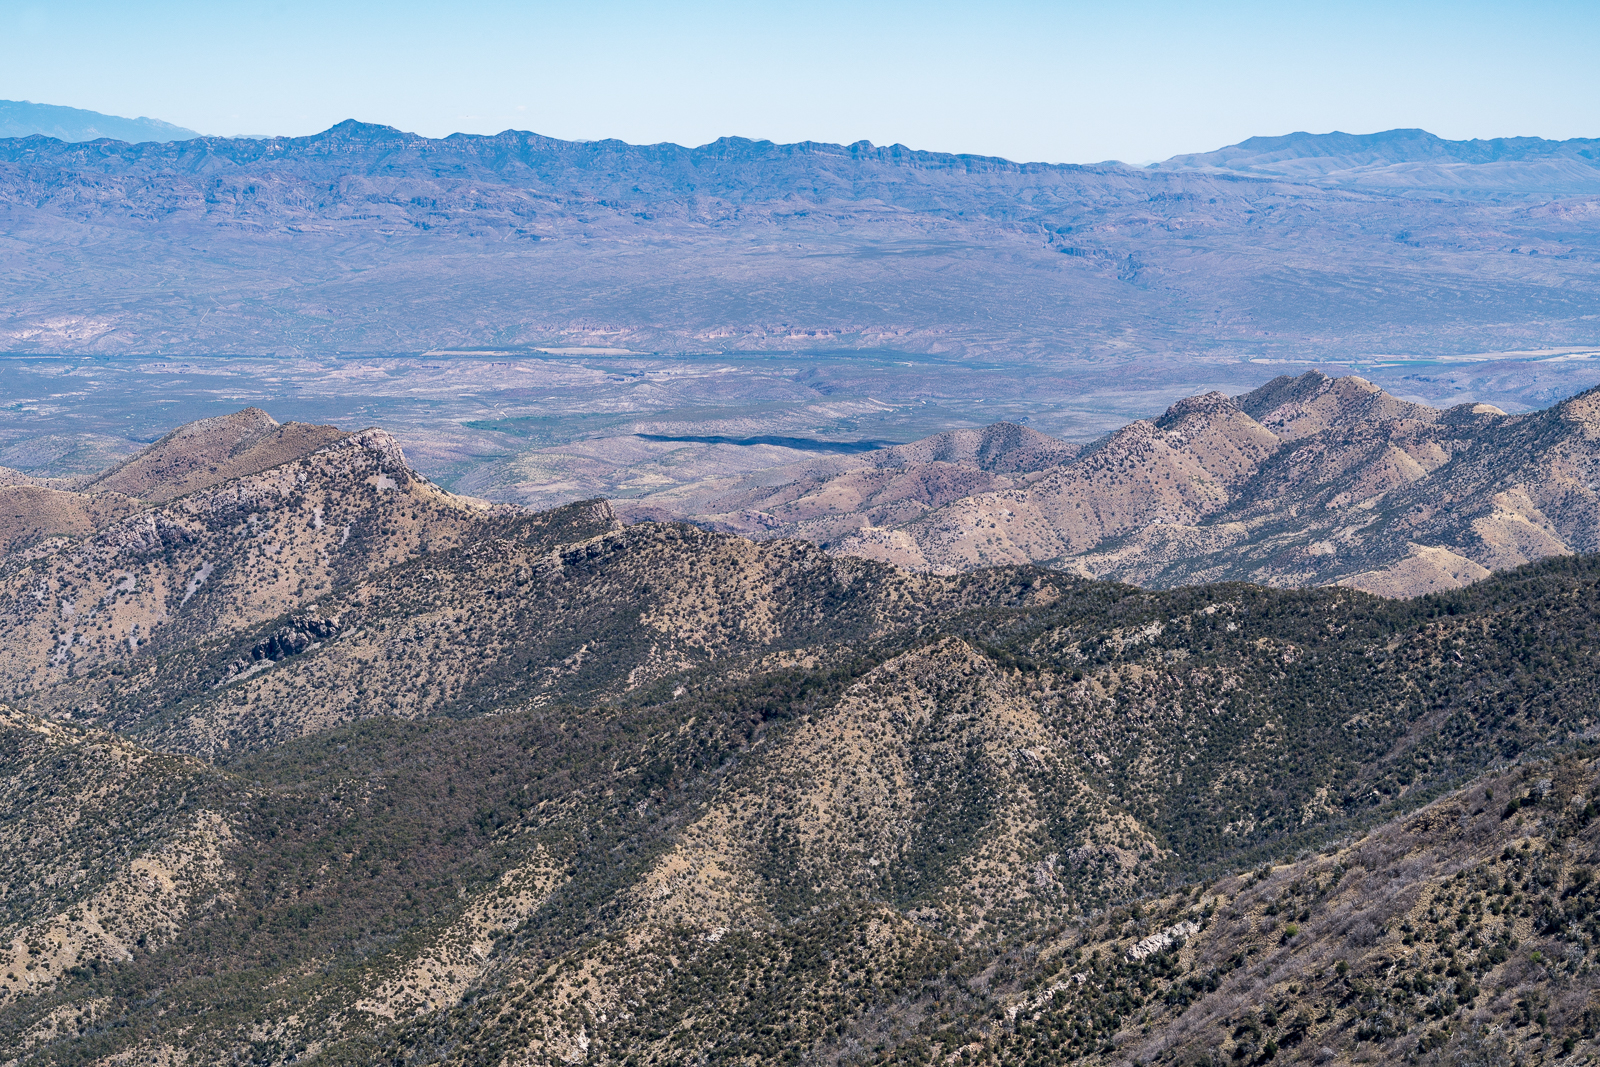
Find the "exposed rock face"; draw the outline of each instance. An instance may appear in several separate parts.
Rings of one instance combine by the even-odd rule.
[[[1134,422],[1067,463],[1020,485],[977,492],[904,523],[869,524],[830,545],[832,550],[944,573],[988,565],[1037,562],[1089,575],[1164,587],[1193,581],[1248,580],[1281,585],[1345,584],[1397,597],[1456,587],[1530,560],[1600,548],[1600,451],[1594,390],[1540,412],[1511,416],[1484,404],[1441,411],[1397,399],[1357,377],[1330,379],[1314,371],[1299,378],[1281,378],[1237,399],[1215,394],[1180,401],[1156,422]]]
[[[320,642],[335,637],[340,631],[340,621],[338,615],[327,618],[314,613],[295,618],[288,624],[274,631],[269,637],[253,646],[251,650],[251,659],[258,662],[263,660],[278,661],[293,655],[298,655]]]
[[[483,503],[444,492],[410,471],[394,438],[377,429],[347,436],[324,427],[279,426],[257,411],[238,418],[208,420],[173,433],[98,484],[120,484],[171,498],[167,503],[137,507],[119,493],[61,494],[91,516],[133,512],[91,532],[89,520],[58,524],[53,533],[75,533],[14,554],[0,569],[0,594],[17,605],[0,623],[0,684],[13,691],[126,657],[132,650],[154,650],[255,623],[301,608],[337,584],[426,550],[456,544],[487,510]],[[0,493],[54,493],[20,486]],[[251,473],[221,478],[230,465]]]

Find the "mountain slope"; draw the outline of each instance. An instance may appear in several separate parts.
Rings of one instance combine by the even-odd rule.
[[[1447,593],[1399,602],[1344,588],[1287,590],[1235,583],[1151,591],[1028,566],[921,575],[786,538],[761,542],[666,522],[621,526],[602,501],[532,515],[451,497],[413,475],[387,435],[369,430],[5,560],[0,658],[10,707],[0,719],[0,1057],[24,1064],[309,1063],[968,1062],[1194,1062],[1221,1046],[1229,1059],[1353,1063],[1462,1049],[1492,1024],[1518,1053],[1593,1052],[1596,767],[1589,741],[1600,722],[1600,560],[1549,558]],[[1123,444],[1107,440],[1067,465],[1099,458],[1105,488],[1119,465],[1154,454],[1193,480],[1159,499],[1194,509],[1229,505],[1265,448],[1347,433],[1357,417],[1430,428],[1447,420],[1354,383],[1306,379],[1242,398],[1198,397]],[[903,462],[1025,467],[1059,454],[1004,428],[907,450]],[[166,613],[143,644],[123,639],[132,610]],[[257,440],[212,423],[183,441]],[[159,545],[128,542],[132,529],[170,533]]]
[[[1596,771],[1582,762],[1491,779],[1443,806],[1254,882],[1191,880],[1404,812],[1485,766],[1584,732],[1597,717],[1592,655],[1600,579],[1593,562],[1552,561],[1444,599],[1392,603],[1341,590],[1289,594],[1238,585],[1154,594],[1050,575],[926,580],[962,588],[951,615],[918,614],[913,644],[856,638],[851,659],[803,654],[691,669],[606,700],[359,722],[231,756],[219,769],[165,757],[148,781],[188,774],[177,810],[219,814],[202,849],[169,803],[142,804],[139,785],[100,792],[104,814],[151,849],[80,861],[100,885],[120,886],[165,856],[194,855],[161,916],[126,957],[35,971],[0,1017],[22,1062],[97,1061],[119,1052],[204,1063],[243,1046],[265,1061],[374,1062],[415,1046],[446,1062],[623,1062],[641,1047],[675,1057],[712,1053],[754,1063],[793,1051],[814,1062],[863,1062],[978,1044],[1008,1063],[1059,1043],[1084,1056],[1122,1045],[1186,1050],[1203,1020],[1228,1017],[1232,1042],[1332,1048],[1338,1060],[1462,1036],[1416,996],[1403,1017],[1369,992],[1376,975],[1392,982],[1401,911],[1433,942],[1400,970],[1418,993],[1466,990],[1448,966],[1473,966],[1484,1018],[1510,1022],[1533,989],[1557,1037],[1586,1034],[1582,1008],[1494,949],[1498,926],[1451,934],[1418,898],[1472,905],[1456,872],[1506,865],[1573,892],[1556,899],[1516,898],[1515,941],[1574,967],[1574,989],[1587,990],[1586,945],[1563,924],[1588,921],[1586,808]],[[50,774],[9,801],[45,848],[85,775]],[[79,751],[126,752],[137,784],[150,757],[96,734],[13,716],[13,727]],[[1137,941],[1193,920],[1181,951],[1125,961]],[[685,565],[727,540],[703,534],[678,544]],[[338,655],[342,636],[291,657],[296,666]],[[385,671],[426,678],[429,664],[396,660]],[[1502,801],[1529,794],[1525,825]],[[22,746],[19,767],[49,762]],[[290,709],[295,697],[246,701]]]
[[[134,954],[172,941],[195,907],[216,906],[226,868],[222,852],[232,839],[224,813],[188,804],[185,797],[203,792],[218,779],[216,773],[197,760],[151,753],[112,735],[79,730],[1,709],[5,778],[4,891],[0,925],[0,1006],[40,992],[92,965],[130,962]],[[139,812],[125,833],[112,832],[132,810]]]
[[[1003,1062],[1025,1062],[1043,1048],[1061,1061],[1098,1063],[1287,1062],[1511,1062],[1564,1057],[1591,1048],[1600,1022],[1591,1004],[1589,941],[1600,907],[1591,882],[1597,842],[1592,761],[1567,760],[1484,779],[1372,833],[1311,856],[1116,910],[1072,934],[1029,946],[1032,977],[1002,1001],[1006,1027],[974,1023],[894,1051],[888,1062],[919,1062],[918,1056],[970,1047]],[[1520,798],[1527,814],[1509,819],[1495,797]]]
[[[139,502],[117,493],[88,494],[38,485],[23,484],[0,486],[0,557],[13,553],[45,538],[82,536],[111,522],[125,517],[140,509]]]
[[[138,649],[152,654],[260,622],[312,601],[330,587],[434,547],[458,543],[487,506],[443,492],[410,471],[396,442],[382,431],[370,430],[341,437],[289,462],[188,493],[165,504],[142,508],[79,539],[52,539],[0,562],[0,596],[14,606],[0,623],[0,686],[13,693],[46,686],[94,665],[120,663]],[[120,475],[160,494],[169,467],[145,467],[137,457]],[[211,478],[210,463],[198,472],[181,463],[176,485],[189,486]],[[258,452],[246,451],[237,460],[248,468],[264,462]],[[281,441],[276,430],[263,440]]]
[[[335,427],[293,423],[281,425],[257,407],[233,414],[190,423],[170,433],[125,462],[88,481],[82,488],[85,492],[114,492],[155,502],[165,502],[182,495],[265,470],[299,458],[349,435]]]
[[[1178,402],[1159,420],[1132,423],[1068,463],[1033,477],[1026,485],[982,491],[900,524],[862,527],[829,545],[832,550],[940,572],[997,564],[1044,563],[1089,575],[1166,586],[1195,581],[1248,580],[1284,585],[1345,584],[1388,595],[1414,595],[1465,584],[1489,573],[1550,555],[1595,551],[1600,512],[1593,473],[1600,461],[1592,390],[1543,411],[1511,416],[1486,405],[1466,405],[1442,411],[1395,399],[1359,377],[1332,379],[1310,371],[1297,379],[1281,378],[1237,399],[1214,394]]]
[[[0,558],[49,538],[80,537],[144,509],[142,501],[162,502],[288,462],[349,436],[335,427],[298,424],[280,425],[265,412],[254,409],[184,425],[110,470],[85,479],[34,479],[13,470],[0,473]]]
[[[861,455],[816,460],[764,470],[729,487],[726,478],[651,494],[641,500],[613,502],[623,520],[692,516],[697,523],[718,530],[763,538],[797,536],[827,544],[865,526],[886,526],[911,521],[929,510],[979,492],[1021,484],[1076,455],[1078,447],[1018,425],[999,423],[977,430],[946,431],[915,442],[875,450]]]
[[[37,135],[68,142],[77,142],[109,139],[129,142],[176,141],[199,137],[198,133],[157,119],[117,117],[83,109],[21,101],[0,101],[0,138],[24,138]]]
[[[1584,138],[1556,141],[1533,137],[1521,137],[1449,141],[1418,129],[1399,129],[1366,135],[1297,133],[1275,137],[1255,137],[1215,151],[1176,156],[1154,166],[1158,169],[1213,170],[1306,182],[1310,184],[1431,195],[1442,193],[1466,197],[1567,197],[1600,194],[1600,139]]]

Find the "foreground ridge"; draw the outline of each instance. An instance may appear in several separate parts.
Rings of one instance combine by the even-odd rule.
[[[389,435],[286,428],[250,411],[178,431],[109,476],[120,488],[47,489],[133,509],[90,530],[33,538],[0,560],[0,1059],[18,1064],[731,1063],[1352,1062],[1594,1054],[1597,764],[1590,740],[1600,719],[1600,557],[1555,555],[1428,597],[1397,601],[1341,586],[1293,590],[1230,582],[1151,590],[1028,565],[919,573],[786,537],[760,541],[670,521],[624,524],[603,500],[533,514],[449,495],[413,473]],[[905,465],[958,462],[1007,477],[1092,460],[1112,445],[1077,452],[1001,427],[907,449]],[[1142,432],[1204,437],[1202,423],[1285,437],[1226,397],[1200,397]],[[1302,433],[1339,414],[1324,383],[1305,379],[1248,402],[1275,412],[1297,395]],[[1345,383],[1369,407],[1401,403]]]

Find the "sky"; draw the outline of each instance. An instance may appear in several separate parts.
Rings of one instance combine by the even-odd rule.
[[[596,0],[588,3],[255,0],[252,4],[185,0],[0,0],[0,97],[161,119],[213,135],[310,134],[349,117],[434,136],[522,129],[562,138],[703,144],[720,136],[888,144],[1046,162],[1149,161],[1221,147],[1254,135],[1421,127],[1446,138],[1600,136],[1600,4],[1592,2],[1272,2],[918,2]]]

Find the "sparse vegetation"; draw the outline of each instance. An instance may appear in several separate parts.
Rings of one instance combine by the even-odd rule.
[[[378,538],[355,567],[324,566],[329,588],[280,607],[237,576],[261,545],[238,520],[197,534],[236,606],[225,612],[168,576],[194,573],[181,538],[135,573],[163,592],[170,630],[43,672],[15,667],[3,745],[0,1046],[18,1065],[120,1062],[387,1063],[1243,1063],[1587,1055],[1596,1036],[1592,950],[1600,937],[1595,635],[1600,632],[1600,559],[1557,557],[1439,595],[1399,602],[1345,589],[1281,590],[1232,583],[1153,592],[1026,567],[919,576],[787,540],[760,544],[669,523],[621,527],[596,503],[531,516],[469,508],[422,487],[357,495]],[[98,535],[7,565],[11,603],[35,600],[5,641],[115,617],[57,610],[98,578],[71,569],[107,547]],[[314,497],[334,508],[346,474],[309,472],[254,521],[281,530]]]

